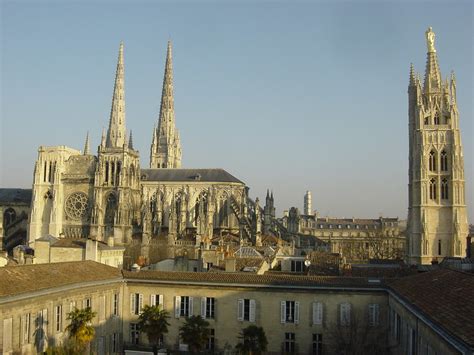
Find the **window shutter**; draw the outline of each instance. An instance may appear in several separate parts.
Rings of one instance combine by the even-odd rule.
[[[179,296],[175,296],[175,318],[179,318],[180,316],[181,297]]]
[[[150,297],[150,305],[152,306],[156,306],[156,296],[155,294],[151,294]]]
[[[286,323],[286,301],[281,301],[281,323]]]
[[[242,299],[238,299],[238,321],[243,321],[244,313],[244,300]]]
[[[313,302],[313,324],[316,325],[321,325],[323,320],[323,304],[320,302]]]
[[[295,324],[299,324],[299,302],[297,301],[295,301],[294,318],[294,322]]]
[[[42,325],[44,329],[44,336],[46,339],[48,332],[47,333],[48,326],[48,309],[44,308],[42,312],[43,316],[43,321]]]
[[[201,317],[205,319],[206,317],[206,297],[202,297],[201,300]]]
[[[136,300],[135,295],[133,292],[130,296],[130,312],[131,314],[135,314],[135,302]]]
[[[139,303],[138,312],[140,315],[143,305],[143,294],[139,294]]]
[[[189,297],[188,300],[189,298],[189,316],[192,316],[193,314],[193,297]]]
[[[255,322],[256,316],[256,301],[254,299],[250,299],[249,304],[250,302],[249,317],[249,321],[251,322]]]
[[[159,304],[161,307],[161,309],[164,309],[164,299],[163,295],[159,295],[159,301],[158,299]]]

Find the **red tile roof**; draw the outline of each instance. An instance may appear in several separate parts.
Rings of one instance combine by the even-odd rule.
[[[400,296],[440,326],[448,333],[473,347],[474,345],[474,308],[473,304],[474,296],[474,273],[470,273],[448,269],[441,269],[416,275],[404,277],[396,280],[389,283],[389,288],[396,292]]]
[[[0,297],[31,293],[32,292],[55,288],[67,285],[71,285],[97,281],[102,281],[122,278],[121,273],[119,269],[92,261],[77,261],[75,262],[68,262],[45,264],[34,264],[28,265],[8,266],[0,268]]]
[[[243,284],[276,286],[286,286],[290,287],[295,286],[315,287],[319,286],[346,287],[379,287],[383,286],[383,281],[374,283],[369,281],[369,279],[364,277],[354,277],[316,276],[305,276],[274,274],[268,274],[260,275],[248,273],[235,273],[227,272],[223,273],[187,272],[176,272],[154,271],[143,270],[138,272],[126,271],[122,271],[125,279],[130,281],[137,280],[156,280],[165,283],[168,281],[175,282],[183,282],[226,283],[230,288],[234,284]]]

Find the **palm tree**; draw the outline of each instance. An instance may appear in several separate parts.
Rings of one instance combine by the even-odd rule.
[[[268,342],[263,328],[255,325],[250,325],[242,330],[239,337],[242,341],[238,344],[237,344],[236,348],[240,354],[258,355],[264,353],[267,349]]]
[[[69,325],[65,328],[69,333],[69,337],[75,344],[77,352],[83,352],[93,339],[95,334],[95,331],[91,324],[92,319],[96,316],[96,312],[92,312],[91,308],[89,307],[83,309],[78,309],[76,308],[72,311],[67,314],[67,319],[71,321]]]
[[[162,335],[168,332],[168,328],[169,324],[167,320],[169,316],[167,311],[160,309],[159,305],[154,306],[150,306],[146,305],[142,310],[139,316],[139,321],[138,326],[140,330],[147,334],[148,339],[151,344],[153,344],[153,353],[156,355],[158,351],[158,346],[160,342]]]
[[[204,347],[210,335],[209,322],[204,319],[199,315],[195,316],[191,316],[185,320],[185,322],[180,328],[180,336],[183,342],[189,346],[189,352],[196,353],[201,351]]]

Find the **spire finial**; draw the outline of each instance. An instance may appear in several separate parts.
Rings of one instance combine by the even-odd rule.
[[[123,55],[124,45],[122,40],[120,44],[116,72],[113,96],[111,111],[107,136],[106,147],[123,147],[126,139],[125,124],[125,109],[124,86],[124,57]]]
[[[90,155],[90,151],[89,136],[89,131],[87,131],[85,142],[83,154],[86,155]]]
[[[424,90],[425,93],[431,93],[440,92],[442,89],[442,81],[437,58],[436,50],[434,46],[435,37],[435,33],[433,32],[431,27],[429,27],[425,34],[428,49],[426,67],[425,71]]]

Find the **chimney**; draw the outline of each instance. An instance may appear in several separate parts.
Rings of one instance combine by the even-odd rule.
[[[225,259],[225,271],[228,272],[235,272],[236,270],[236,258],[232,257]]]

